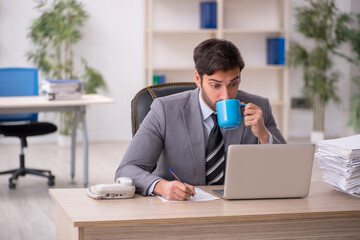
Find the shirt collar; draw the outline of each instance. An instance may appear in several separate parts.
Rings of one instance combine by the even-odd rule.
[[[212,113],[216,113],[214,111],[205,104],[201,96],[201,89],[199,92],[199,98],[200,108],[202,113],[203,121],[204,121],[208,118],[209,118]]]

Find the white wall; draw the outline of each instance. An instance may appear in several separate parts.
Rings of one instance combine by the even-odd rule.
[[[75,48],[77,56],[86,58],[89,64],[99,70],[105,78],[110,90],[108,96],[114,98],[117,104],[107,105],[96,105],[89,107],[87,116],[89,136],[89,141],[102,141],[129,140],[131,135],[130,112],[130,101],[137,91],[143,87],[144,79],[144,45],[143,41],[144,35],[144,5],[143,0],[82,0],[90,16],[83,30],[83,39]],[[33,67],[26,59],[25,54],[30,48],[29,42],[26,37],[32,19],[39,15],[34,9],[35,3],[29,0],[0,0],[0,67]],[[353,67],[344,60],[335,58],[337,68],[343,73],[339,85],[339,92],[342,102],[340,106],[331,104],[327,107],[325,127],[327,136],[342,136],[352,134],[346,126],[348,113],[349,97],[351,91],[350,72]],[[309,137],[312,126],[312,115],[310,110],[290,110],[289,119],[289,137]],[[290,90],[290,97],[301,95],[302,81],[302,74],[300,69],[291,69],[289,74]],[[294,30],[294,8],[306,3],[302,0],[290,0],[290,36],[291,40],[302,39]],[[336,0],[337,5],[341,11],[359,10],[360,2],[355,0]],[[41,118],[53,120],[54,114],[41,114]],[[56,136],[52,135],[42,139],[54,141]],[[344,50],[348,53],[350,48],[344,46]]]
[[[101,105],[94,105],[88,108],[87,117],[89,141],[98,141],[127,140],[131,138],[130,105],[131,98],[143,87],[144,81],[144,45],[143,41],[144,17],[144,5],[142,0],[129,1],[125,0],[83,0],[86,10],[90,16],[83,29],[83,38],[74,48],[77,57],[84,57],[90,65],[102,73],[109,87],[109,91],[107,95],[115,100],[117,104]],[[34,1],[26,0],[0,0],[0,67],[34,67],[26,60],[25,53],[31,48],[26,36],[32,19],[36,18],[39,14],[33,9],[35,5]],[[54,114],[41,114],[40,119],[54,120]],[[50,135],[46,140],[55,141],[55,135]]]

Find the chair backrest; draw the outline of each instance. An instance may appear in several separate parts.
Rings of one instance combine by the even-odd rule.
[[[132,136],[135,135],[140,125],[146,116],[150,109],[150,106],[155,99],[159,97],[167,96],[173,94],[195,89],[198,86],[193,82],[175,82],[173,83],[168,83],[150,86],[143,89],[139,91],[131,101],[131,108],[132,130]]]
[[[38,70],[29,68],[0,68],[0,97],[19,96],[35,96],[39,95],[38,86]],[[23,113],[19,114],[0,114],[0,122],[13,121],[37,121],[37,113]]]

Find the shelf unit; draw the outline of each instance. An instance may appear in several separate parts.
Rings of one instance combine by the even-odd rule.
[[[153,75],[166,75],[166,82],[194,81],[193,49],[203,40],[214,37],[231,40],[238,47],[245,61],[245,67],[242,71],[240,89],[269,98],[276,121],[285,138],[287,138],[288,126],[288,110],[289,106],[288,87],[288,70],[286,66],[266,64],[266,39],[270,37],[284,37],[286,49],[288,45],[288,0],[215,0],[217,4],[217,29],[200,29],[200,4],[203,0],[145,0],[145,66],[146,76],[145,85],[151,85]]]

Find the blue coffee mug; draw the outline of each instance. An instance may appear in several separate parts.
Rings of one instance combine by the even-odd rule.
[[[229,99],[227,100],[223,100],[216,103],[217,113],[218,123],[220,127],[228,130],[235,129],[240,126],[242,121],[244,118],[241,108],[245,106],[245,104],[240,104],[240,101],[236,99]]]

